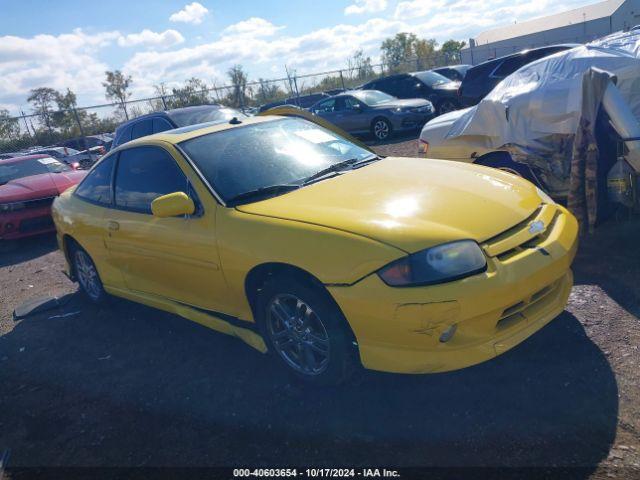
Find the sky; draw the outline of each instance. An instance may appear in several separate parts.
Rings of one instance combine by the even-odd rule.
[[[399,32],[412,32],[423,38],[435,38],[440,44],[450,38],[467,41],[483,30],[593,3],[588,0],[225,0],[0,0],[0,107],[16,115],[21,108],[28,114],[31,110],[26,101],[30,89],[47,86],[64,92],[68,87],[77,94],[79,106],[106,103],[103,85],[105,70],[119,69],[132,77],[132,99],[154,95],[153,85],[164,83],[169,87],[176,86],[195,76],[210,84],[226,84],[225,73],[234,64],[242,64],[251,79],[285,77],[285,65],[299,74],[317,72],[345,67],[349,58],[359,49],[377,62],[381,41]]]

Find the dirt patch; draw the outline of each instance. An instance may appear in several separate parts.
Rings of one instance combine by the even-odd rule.
[[[0,254],[0,452],[10,450],[9,466],[147,466],[284,465],[505,466],[586,467],[578,475],[602,478],[640,476],[640,320],[640,246],[640,221],[610,224],[582,242],[574,267],[575,285],[566,312],[526,342],[496,359],[461,371],[435,375],[405,376],[366,372],[352,386],[311,392],[287,381],[273,362],[234,339],[168,314],[118,299],[99,309],[75,294],[65,306],[15,323],[11,311],[21,302],[34,296],[74,294],[76,287],[61,272],[64,262],[51,235],[23,242],[15,252]],[[375,147],[385,155],[407,155],[416,150],[415,138]]]

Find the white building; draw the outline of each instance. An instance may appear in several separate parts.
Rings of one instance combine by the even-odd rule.
[[[469,40],[469,46],[461,51],[462,63],[475,65],[486,60],[499,57],[525,49],[560,43],[584,43],[620,30],[626,30],[640,23],[640,0],[607,0],[564,12],[519,23],[510,24],[480,33],[477,37]]]

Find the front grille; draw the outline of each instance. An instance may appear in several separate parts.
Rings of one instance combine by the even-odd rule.
[[[547,299],[554,299],[550,295],[557,290],[562,280],[558,280],[546,286],[524,299],[504,309],[496,324],[496,328],[498,331],[508,329],[526,318],[527,312],[537,306],[541,305]]]
[[[54,224],[51,216],[42,216],[21,220],[19,227],[19,232],[24,233],[28,233],[53,228]]]
[[[482,246],[488,256],[497,258],[500,261],[504,262],[524,251],[528,249],[532,249],[545,242],[552,232],[559,216],[561,213],[555,206],[543,204],[526,219],[513,227],[484,242]],[[538,231],[531,230],[533,224],[543,225],[542,229]]]

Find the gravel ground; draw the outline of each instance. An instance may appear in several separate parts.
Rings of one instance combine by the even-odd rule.
[[[640,220],[628,222],[606,224],[594,235],[583,240],[575,264],[575,285],[566,311],[537,334],[497,359],[461,371],[435,375],[407,376],[365,372],[351,385],[339,389],[309,390],[288,381],[270,360],[236,340],[171,315],[119,299],[100,309],[85,302],[62,273],[63,259],[50,235],[22,242],[15,251],[0,254],[0,453],[8,452],[8,466],[228,466],[232,465],[397,466],[502,466],[583,467],[570,471],[579,478],[640,478],[640,321],[640,246]],[[67,296],[64,306],[15,323],[12,310],[25,300],[49,294]],[[415,155],[415,138],[375,147],[383,154]]]

